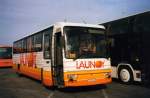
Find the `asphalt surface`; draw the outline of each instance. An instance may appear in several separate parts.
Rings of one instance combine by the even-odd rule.
[[[130,85],[120,84],[119,82],[115,81],[114,80],[111,84],[105,85],[101,85],[86,87],[69,88],[61,89],[52,89],[44,87],[40,82],[30,78],[23,76],[21,77],[16,74],[11,68],[0,68],[0,98],[150,98],[150,88],[144,87],[139,84],[134,84]]]

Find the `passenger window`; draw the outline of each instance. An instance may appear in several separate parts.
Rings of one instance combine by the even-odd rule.
[[[16,45],[18,45],[16,41],[13,46],[13,53],[18,53],[18,46]]]
[[[34,36],[34,51],[37,51],[35,52],[40,51],[42,50],[42,37],[43,39],[42,33],[40,33]]]
[[[23,52],[26,53],[27,51],[27,40],[25,38],[23,41]]]
[[[44,35],[44,59],[50,59],[50,35],[47,31]]]
[[[31,37],[28,37],[27,40],[27,52],[31,52]]]

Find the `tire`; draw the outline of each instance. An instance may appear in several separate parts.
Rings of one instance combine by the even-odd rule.
[[[125,84],[129,84],[133,82],[133,75],[132,70],[128,67],[120,67],[119,69],[118,76],[120,81]]]

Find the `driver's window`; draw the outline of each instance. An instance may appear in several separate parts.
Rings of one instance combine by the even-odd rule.
[[[95,38],[91,38],[93,37],[89,34],[85,34],[87,35],[82,35],[80,39],[80,43],[79,41],[80,45],[79,47],[80,51],[79,49],[80,53],[79,51],[80,55],[81,55],[85,53],[95,53],[96,52],[96,48],[95,41],[93,39]]]

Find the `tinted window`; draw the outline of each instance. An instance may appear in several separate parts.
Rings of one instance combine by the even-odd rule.
[[[44,58],[46,59],[50,59],[51,55],[51,42],[52,32],[53,28],[49,28],[51,29],[48,29],[48,31],[45,31],[44,34]]]
[[[69,58],[94,58],[105,57],[106,55],[106,47],[105,32],[104,34],[105,30],[104,29],[96,28],[80,27],[71,27],[67,26],[69,27],[64,27],[64,31],[66,35],[67,40],[66,51],[65,50],[66,54],[66,57]]]
[[[27,52],[31,52],[31,37],[28,37],[27,40]]]
[[[11,59],[12,57],[12,48],[8,48],[2,47],[0,49],[0,59]]]
[[[42,49],[42,45],[43,33],[39,33],[39,34],[34,35],[34,51],[41,51]]]

